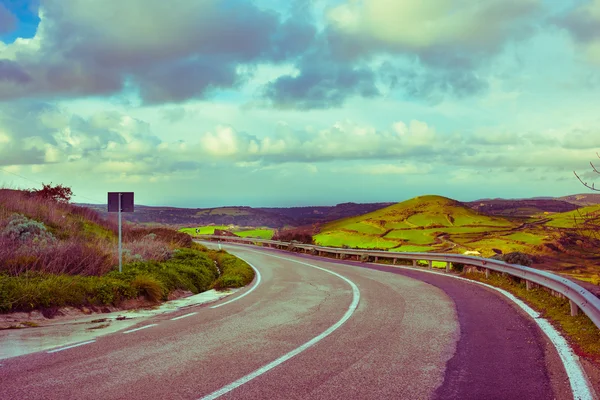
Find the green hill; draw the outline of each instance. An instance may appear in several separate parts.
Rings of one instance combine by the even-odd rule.
[[[389,249],[396,251],[443,251],[478,250],[484,253],[492,253],[491,247],[501,247],[505,252],[522,250],[521,238],[537,243],[543,239],[535,235],[531,238],[522,236],[512,238],[503,236],[511,233],[519,224],[501,217],[497,217],[479,213],[457,201],[440,196],[428,195],[414,198],[361,216],[342,219],[326,224],[314,238],[316,243],[323,245]],[[479,243],[484,237],[488,242]],[[493,242],[488,240],[494,238]]]

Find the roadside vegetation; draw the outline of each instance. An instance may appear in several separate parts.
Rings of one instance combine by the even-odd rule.
[[[189,235],[166,228],[146,228],[125,224],[123,230],[123,273],[118,273],[117,225],[114,221],[106,220],[93,210],[69,204],[70,189],[59,186],[44,185],[43,192],[0,189],[0,312],[25,311],[40,309],[46,312],[63,306],[88,307],[121,306],[125,300],[142,298],[152,302],[165,300],[176,291],[199,293],[214,287],[220,289],[243,286],[253,279],[253,269],[245,270],[241,259],[225,280],[219,273],[221,259],[231,263],[228,258],[193,242]]]

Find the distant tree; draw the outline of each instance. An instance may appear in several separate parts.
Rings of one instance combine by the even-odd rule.
[[[32,193],[33,194],[44,199],[53,200],[60,203],[67,203],[71,200],[72,194],[72,189],[61,184],[52,186],[52,182],[49,184],[42,184],[42,189],[33,190]]]

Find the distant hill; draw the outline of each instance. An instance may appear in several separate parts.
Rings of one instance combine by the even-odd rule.
[[[463,203],[476,211],[492,215],[508,217],[529,217],[546,212],[559,213],[573,211],[579,207],[575,204],[562,200],[541,198],[535,199],[485,199]]]
[[[556,199],[561,200],[580,206],[588,206],[593,205],[600,204],[600,193],[587,193],[585,194],[580,194],[565,196]]]
[[[253,227],[269,227],[273,228],[294,227],[317,224],[321,224],[350,217],[355,217],[377,211],[395,204],[390,202],[372,203],[350,203],[338,204],[334,206],[276,207],[266,207],[256,208],[244,206],[234,207],[200,208],[191,208],[161,207],[137,205],[135,213],[129,213],[124,217],[128,221],[143,223],[156,223],[182,226],[221,225],[231,225]],[[600,194],[582,194],[553,199],[553,198],[540,197],[528,199],[483,199],[469,202],[461,203],[477,212],[500,217],[515,217],[524,218],[551,213],[569,212],[586,205],[600,204]],[[98,211],[106,217],[106,205],[80,204]]]
[[[348,217],[360,215],[368,213],[388,206],[394,204],[390,202],[382,203],[365,203],[363,204],[350,202],[338,204],[334,206],[313,206],[299,207],[277,208],[257,208],[260,210],[285,216],[294,219],[298,226],[307,225],[317,223],[322,223]]]
[[[402,251],[424,251],[449,247],[440,237],[450,233],[500,231],[514,227],[516,223],[502,218],[479,213],[457,201],[440,196],[428,195],[418,197],[380,209],[376,211],[359,216],[337,220],[324,225],[319,234],[315,235],[315,241],[322,245],[398,249]]]
[[[297,222],[293,219],[284,215],[272,213],[258,209],[246,207],[192,208],[158,207],[150,206],[136,205],[135,212],[124,214],[124,217],[127,221],[139,223],[156,223],[183,226],[197,226],[214,224],[218,225],[259,226],[266,226],[274,228],[278,228],[290,225],[295,226]],[[105,205],[101,205],[85,204],[85,206],[95,210],[105,217],[108,215]]]

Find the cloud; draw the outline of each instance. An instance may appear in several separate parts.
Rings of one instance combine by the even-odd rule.
[[[67,4],[59,0],[44,0],[40,7],[40,24],[35,38],[28,41],[21,40],[9,45],[4,45],[3,58],[12,62],[3,66],[3,70],[10,71],[10,80],[0,80],[0,100],[35,96],[60,95],[74,96],[118,93],[127,87],[136,90],[144,103],[179,102],[193,98],[203,98],[212,94],[213,89],[234,87],[249,77],[237,74],[238,66],[263,62],[279,62],[302,52],[310,43],[315,30],[308,22],[282,21],[277,14],[257,8],[250,2],[238,0],[208,0],[199,2],[178,0],[168,3],[161,0],[132,0],[122,3],[97,0],[75,0]]]
[[[436,104],[448,96],[463,98],[483,93],[488,87],[487,78],[480,70],[493,56],[500,54],[507,43],[524,37],[533,30],[532,18],[540,8],[539,0],[488,0],[479,2],[444,0],[406,0],[402,1],[380,0],[347,0],[328,11],[326,34],[332,55],[338,60],[349,63],[359,60],[373,60],[384,57],[385,61],[379,66],[378,75],[392,89],[399,89],[410,99],[422,99]]]
[[[564,15],[555,19],[556,24],[567,29],[575,41],[584,51],[590,62],[596,64],[600,64],[600,0],[593,0],[583,3],[574,8]]]
[[[267,85],[263,93],[263,97],[270,100],[272,105],[278,108],[295,108],[304,110],[313,109],[322,109],[341,106],[347,98],[352,96],[373,97],[378,96],[379,92],[376,86],[376,74],[366,66],[356,65],[336,62],[329,59],[324,55],[315,54],[303,58],[297,67],[299,71],[293,75],[282,76]]]
[[[538,0],[488,0],[479,2],[446,0],[409,0],[401,1],[379,0],[348,0],[340,5],[331,9],[328,14],[328,19],[331,38],[339,45],[337,50],[348,56],[357,56],[361,54],[382,51],[401,52],[414,51],[434,63],[444,62],[442,59],[434,60],[436,54],[446,48],[474,53],[485,52],[496,49],[513,35],[522,33],[524,20],[533,13],[540,4]]]
[[[13,31],[16,27],[17,20],[13,14],[6,8],[4,4],[0,3],[0,34],[4,34]]]

